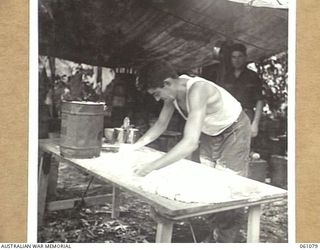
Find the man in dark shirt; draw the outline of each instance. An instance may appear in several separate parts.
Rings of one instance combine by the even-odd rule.
[[[246,47],[241,44],[234,44],[231,49],[231,56],[232,72],[226,75],[224,82],[222,84],[224,88],[228,91],[241,103],[243,108],[249,117],[251,121],[251,127],[252,137],[256,137],[258,134],[258,129],[263,107],[262,87],[262,83],[257,74],[257,73],[247,68],[247,58]]]

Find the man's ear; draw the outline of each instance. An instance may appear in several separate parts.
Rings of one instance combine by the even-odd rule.
[[[167,78],[163,81],[164,85],[164,88],[166,86],[170,87],[172,84],[172,79],[173,78],[169,77]]]

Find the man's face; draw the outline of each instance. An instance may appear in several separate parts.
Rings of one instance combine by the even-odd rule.
[[[61,78],[61,80],[63,83],[67,83],[68,81],[68,77],[65,75],[64,74]]]
[[[148,90],[148,93],[152,95],[156,101],[164,100],[163,101],[169,100],[173,100],[175,99],[172,87],[172,82],[171,84],[170,80],[166,79],[165,81],[164,79],[164,87],[152,88]]]
[[[246,61],[247,59],[245,54],[239,51],[233,51],[231,55],[231,60],[232,66],[236,69],[241,69],[245,66],[247,61]]]

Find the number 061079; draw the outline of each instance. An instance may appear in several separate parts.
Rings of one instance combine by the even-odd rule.
[[[301,243],[303,244],[299,244],[300,248],[305,249],[317,249],[319,244],[311,243]]]

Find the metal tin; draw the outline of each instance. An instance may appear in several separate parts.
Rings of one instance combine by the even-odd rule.
[[[115,128],[114,133],[115,142],[118,143],[124,143],[125,141],[125,130],[121,128]]]
[[[112,128],[105,128],[104,130],[105,142],[108,143],[113,144],[115,142],[114,131],[116,131]]]
[[[133,144],[137,141],[138,137],[138,134],[139,130],[135,128],[130,128],[132,129],[129,129],[127,137],[126,143]]]

